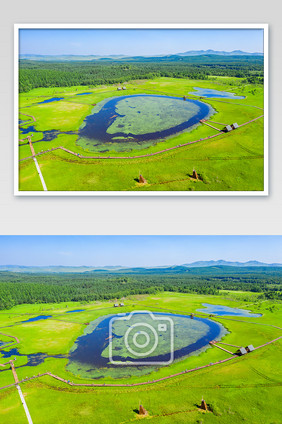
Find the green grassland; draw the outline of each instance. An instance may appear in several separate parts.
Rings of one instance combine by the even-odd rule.
[[[246,355],[221,364],[152,384],[136,387],[79,387],[69,386],[48,376],[20,384],[34,423],[91,423],[97,421],[104,423],[129,423],[139,419],[135,411],[140,401],[148,411],[150,416],[142,419],[158,423],[236,423],[240,422],[278,424],[280,420],[278,404],[281,387],[280,367],[281,342],[277,341]],[[72,302],[56,304],[22,305],[0,312],[0,332],[18,337],[20,341],[17,351],[24,356],[14,355],[17,374],[20,379],[47,371],[76,383],[88,383],[96,380],[72,374],[67,367],[68,359],[50,357],[38,366],[21,366],[27,363],[27,355],[40,352],[51,355],[66,354],[71,348],[77,337],[82,335],[88,323],[100,317],[118,312],[111,302],[84,303]],[[224,292],[219,296],[211,296],[163,292],[157,295],[143,295],[133,296],[123,299],[125,305],[121,312],[141,310],[188,314],[202,307],[202,302],[249,309],[253,312],[262,314],[260,318],[226,317],[217,317],[211,318],[223,325],[228,331],[222,341],[241,346],[252,344],[256,347],[280,336],[282,331],[278,328],[281,321],[282,310],[280,301],[262,301],[258,299],[258,293]],[[184,370],[201,366],[227,358],[228,354],[218,348],[210,347],[196,355],[191,355],[168,366],[153,370],[150,375],[136,374],[129,378],[115,378],[108,376],[98,379],[97,383],[124,383],[129,384],[161,378]],[[26,423],[26,418],[15,387],[0,391],[0,417],[4,423]],[[7,366],[0,373],[0,386],[14,383],[11,370]],[[27,323],[20,322],[39,314],[52,315],[51,319]],[[201,412],[198,408],[203,396],[213,412]],[[66,314],[65,311],[85,308],[84,312]],[[0,363],[8,361],[2,357],[0,349]]]
[[[215,135],[217,131],[205,125],[201,125],[191,130],[183,132],[152,145],[144,144],[144,148],[132,149],[133,145],[129,141],[129,150],[125,152],[108,149],[105,153],[99,152],[99,156],[129,157],[126,159],[82,159],[61,150],[52,151],[37,157],[37,159],[49,191],[210,191],[262,191],[264,186],[264,162],[263,117],[228,134],[223,134],[213,139],[206,140],[154,156],[134,159],[134,156],[151,153],[210,136]],[[39,133],[35,132],[32,141],[39,141],[42,137],[42,130],[78,131],[87,115],[91,114],[94,105],[113,97],[134,94],[150,94],[174,96],[186,96],[195,86],[233,92],[247,97],[243,100],[233,99],[201,99],[218,112],[211,119],[226,124],[236,122],[240,125],[263,114],[263,86],[243,83],[241,78],[213,77],[206,81],[167,78],[133,81],[126,84],[127,90],[119,93],[116,86],[101,86],[90,89],[86,87],[50,88],[42,88],[34,89],[27,93],[20,94],[20,113],[34,116],[37,121],[32,123]],[[76,134],[62,134],[52,141],[33,142],[36,153],[60,146],[85,156],[94,156],[84,143],[82,148]],[[25,191],[34,190],[39,192],[42,188],[33,160],[29,159],[19,163],[19,189]],[[20,141],[19,154],[20,159],[31,155],[29,145]],[[61,101],[42,104],[35,104],[51,97],[65,97]],[[148,183],[142,186],[136,181],[141,171]],[[192,169],[196,169],[201,178],[197,181],[191,178]],[[75,96],[85,91],[94,93],[86,96]],[[189,95],[190,99],[200,99],[196,96]],[[29,119],[21,114],[19,119]],[[26,123],[23,127],[30,125]]]

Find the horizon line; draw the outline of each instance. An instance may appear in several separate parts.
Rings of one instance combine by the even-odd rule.
[[[43,267],[60,267],[77,268],[84,267],[91,268],[89,267],[100,268],[116,267],[131,268],[141,268],[164,267],[187,266],[200,262],[228,262],[235,263],[246,264],[250,262],[255,262],[268,265],[281,265],[282,267],[282,262],[263,262],[255,259],[251,259],[244,262],[239,260],[229,260],[219,259],[217,260],[199,260],[189,263],[183,264],[185,263],[175,264],[153,265],[134,265],[130,266],[126,265],[61,265],[63,264],[57,265],[50,265],[52,264],[44,265],[30,265],[8,264],[0,264],[0,267],[11,267],[15,266],[22,267],[34,267],[38,268]]]
[[[26,53],[19,53],[19,56],[25,55],[46,56],[101,56],[99,57],[116,56],[135,57],[137,56],[148,57],[161,56],[172,55],[176,55],[176,56],[181,54],[193,51],[194,52],[205,52],[209,51],[225,53],[241,52],[249,54],[258,54],[263,55],[265,51],[245,51],[240,49],[230,50],[231,51],[225,50],[218,50],[210,49],[202,50],[204,49],[201,49],[197,50],[189,50],[182,52],[175,53],[169,52],[161,54],[156,53],[154,54],[141,54],[131,55],[122,53],[106,54],[104,55],[92,53],[84,54],[61,53],[51,54]]]

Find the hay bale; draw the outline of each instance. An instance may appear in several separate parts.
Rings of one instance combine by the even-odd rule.
[[[143,407],[144,406],[140,404],[139,409],[139,415],[145,416],[148,415],[148,411]]]
[[[147,182],[145,178],[140,174],[139,177],[139,183],[144,184],[148,183]]]

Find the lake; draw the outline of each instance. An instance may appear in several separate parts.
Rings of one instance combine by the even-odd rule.
[[[212,89],[206,89],[197,87],[193,87],[194,90],[197,90],[187,93],[190,94],[207,98],[217,98],[236,99],[245,99],[245,97],[243,96],[238,96],[233,93],[230,92],[220,91]]]
[[[184,101],[183,98],[158,95],[141,95],[120,96],[104,100],[98,103],[93,109],[91,115],[87,116],[84,121],[78,132],[79,136],[77,144],[91,151],[105,151],[110,150],[121,151],[147,147],[183,131],[191,129],[198,125],[200,120],[208,117],[215,113],[214,109],[206,103],[195,100],[188,100]]]
[[[229,316],[250,317],[260,317],[263,315],[259,314],[251,313],[250,311],[237,308],[233,308],[225,306],[220,305],[216,305],[205,303],[201,304],[206,308],[204,309],[199,309],[196,311],[220,316]]]
[[[67,367],[69,371],[82,376],[94,378],[109,376],[116,378],[132,375],[138,375],[147,374],[156,369],[156,365],[148,366],[143,365],[125,366],[120,366],[109,364],[109,326],[111,319],[118,315],[108,315],[99,318],[89,324],[84,331],[84,334],[78,338],[69,353],[69,362]],[[174,359],[179,360],[189,355],[197,353],[208,348],[211,340],[219,340],[227,331],[222,325],[213,321],[208,319],[198,318],[191,319],[190,316],[176,314],[162,313],[155,313],[154,316],[159,318],[168,317],[172,319],[174,330]],[[131,324],[125,319],[123,328],[121,328],[122,322],[113,327],[113,336],[112,340],[113,352],[113,359],[116,361],[120,360],[125,362],[136,359],[128,350],[124,341],[124,334]],[[158,333],[158,344],[155,350],[148,356],[144,359],[154,362],[163,362],[168,360],[170,356],[170,344],[165,343],[166,332]],[[134,315],[137,321],[142,322],[147,319],[147,314],[138,313]],[[137,337],[141,337],[139,341],[142,345],[142,331]],[[123,316],[128,318],[129,314]]]

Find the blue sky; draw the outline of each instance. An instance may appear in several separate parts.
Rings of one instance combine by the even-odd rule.
[[[282,236],[0,236],[0,265],[73,265],[104,266],[108,265],[139,266],[149,266],[181,264],[188,263],[199,260],[216,260],[221,259],[235,261],[257,260],[269,263],[274,262],[282,263]]]
[[[20,54],[27,54],[56,55],[68,54],[79,55],[110,55],[114,54],[135,55],[154,55],[179,53],[191,50],[205,50],[209,49],[226,51],[241,50],[248,52],[263,52],[263,29],[163,29],[20,29]]]

